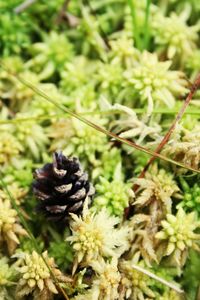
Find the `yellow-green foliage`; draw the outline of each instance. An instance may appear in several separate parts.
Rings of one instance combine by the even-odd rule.
[[[200,24],[199,20],[200,6],[198,0],[155,0],[90,0],[50,1],[12,0],[0,1],[0,251],[0,300],[22,299],[53,300],[64,299],[85,300],[143,300],[147,299],[164,300],[198,300],[199,264],[198,256],[200,240],[200,189],[199,185],[200,151],[200,109],[199,90],[193,97],[183,115],[172,130],[172,134],[160,150],[160,145],[181,108],[191,88],[190,97],[200,84],[198,80],[191,86],[200,71],[200,55],[199,42]],[[158,151],[162,158],[145,167],[150,157],[148,151]],[[112,132],[110,136],[105,134],[106,130]]]

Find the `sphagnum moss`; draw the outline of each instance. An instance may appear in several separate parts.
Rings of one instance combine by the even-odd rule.
[[[182,259],[184,252],[191,248],[195,248],[193,249],[199,250],[199,241],[200,235],[195,231],[200,227],[200,223],[197,219],[197,217],[194,212],[187,214],[185,212],[181,207],[178,211],[176,216],[169,214],[166,215],[166,220],[161,221],[162,229],[157,233],[155,237],[160,240],[164,242],[166,241],[166,248],[165,255],[168,256],[173,255],[176,263],[179,265],[186,263]]]
[[[153,29],[155,38],[155,42],[159,45],[161,49],[166,51],[168,59],[173,59],[180,60],[183,64],[187,60],[187,56],[192,54],[193,51],[195,51],[197,46],[195,42],[197,41],[198,37],[198,32],[200,29],[199,23],[193,26],[188,26],[187,21],[188,11],[184,11],[179,15],[173,13],[168,17],[166,17],[161,14],[157,14],[153,23]]]
[[[99,261],[101,258],[118,257],[124,252],[128,249],[128,235],[129,231],[128,227],[116,228],[116,225],[120,222],[118,218],[113,216],[110,216],[106,209],[103,209],[96,213],[89,210],[86,203],[84,208],[82,217],[79,217],[72,213],[72,220],[70,226],[72,231],[72,235],[66,239],[71,242],[72,246],[76,253],[75,263],[78,264],[82,262],[87,265],[92,263],[94,261]]]
[[[52,278],[50,271],[45,263],[43,259],[37,252],[33,251],[31,254],[27,253],[19,253],[18,256],[19,258],[17,263],[18,265],[17,270],[21,273],[21,277],[17,287],[16,294],[17,299],[21,299],[26,295],[33,293],[33,299],[49,300],[53,298],[53,294],[57,294],[58,291]],[[60,270],[56,268],[53,258],[49,258],[46,250],[42,255],[51,269],[58,281],[63,282],[68,282],[68,279],[63,276]]]
[[[149,112],[152,112],[153,105],[157,106],[161,103],[171,108],[174,107],[175,103],[176,96],[180,96],[186,94],[187,90],[186,88],[187,84],[183,77],[183,73],[179,71],[169,70],[172,61],[159,62],[157,54],[152,54],[147,52],[143,52],[140,57],[140,63],[133,68],[124,72],[124,75],[127,80],[129,86],[141,97],[141,101],[147,102],[148,104]]]
[[[47,6],[45,1],[29,1],[11,0],[0,3],[2,15],[0,22],[0,52],[4,69],[0,69],[0,165],[1,169],[0,206],[0,298],[4,300],[23,299],[60,299],[62,292],[64,299],[89,300],[182,299],[184,287],[187,299],[196,300],[199,281],[198,258],[192,254],[199,250],[199,179],[198,174],[159,160],[146,171],[144,178],[136,178],[147,162],[148,156],[114,139],[109,139],[98,131],[60,111],[62,106],[139,145],[154,151],[163,138],[186,97],[190,87],[189,81],[193,82],[199,71],[199,19],[199,1],[134,1],[96,1],[50,1]],[[190,102],[190,108],[175,129],[169,141],[162,150],[162,154],[197,170],[200,164],[199,147],[199,92]],[[36,89],[44,91],[53,101],[48,103]],[[23,83],[23,79],[33,85],[33,90]],[[59,154],[52,164],[52,152]],[[32,190],[33,172],[37,175]],[[199,87],[197,80],[191,91]],[[43,262],[39,249],[49,266]],[[35,235],[28,240],[25,227],[30,236]],[[72,282],[68,276],[73,272]],[[64,155],[68,156],[64,164]],[[33,196],[33,189],[38,199]],[[92,186],[96,187],[95,195]]]
[[[27,234],[26,230],[19,224],[17,217],[17,212],[15,209],[11,208],[11,204],[9,199],[7,199],[3,200],[0,196],[0,240],[1,246],[2,248],[2,244],[6,244],[8,251],[9,254],[13,254],[18,244],[20,244],[19,237],[20,236],[28,235]]]

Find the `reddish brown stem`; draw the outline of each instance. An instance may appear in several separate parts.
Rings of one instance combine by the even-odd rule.
[[[156,154],[160,153],[162,149],[168,141],[173,132],[175,128],[177,123],[179,122],[183,115],[186,109],[193,97],[196,92],[200,86],[200,75],[199,73],[197,77],[195,80],[190,89],[190,91],[184,103],[173,122],[169,129],[158,146],[155,151]],[[149,167],[156,158],[156,156],[152,156],[147,163],[142,171],[139,176],[139,178],[144,178],[145,174]],[[125,217],[127,218],[130,214],[130,206],[125,209]],[[136,192],[139,186],[135,184],[133,187],[134,192]]]
[[[175,128],[177,123],[179,122],[183,115],[186,109],[193,97],[195,93],[200,86],[200,74],[199,74],[196,79],[190,90],[190,91],[183,105],[177,115],[168,131],[165,135],[162,140],[158,146],[155,151],[156,153],[160,153],[160,152],[165,145],[168,141]],[[146,172],[150,165],[156,158],[155,156],[152,156],[149,160],[146,165],[142,171],[139,176],[139,178],[143,178],[145,176],[145,172]]]
[[[66,18],[66,11],[69,4],[70,0],[65,0],[63,3],[62,7],[59,12],[56,20],[55,23],[58,25],[61,23],[64,18]]]

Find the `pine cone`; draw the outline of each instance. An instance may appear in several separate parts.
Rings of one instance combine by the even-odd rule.
[[[48,218],[58,220],[64,218],[71,212],[78,214],[82,212],[84,201],[88,195],[91,203],[91,197],[94,193],[94,189],[92,185],[88,182],[88,174],[83,171],[80,164],[79,160],[75,157],[71,158],[66,157],[60,152],[55,152],[53,155],[53,163],[49,163],[45,165],[40,169],[37,169],[34,174],[35,180],[33,184],[33,191],[36,197],[42,202],[37,206],[37,210],[43,211]]]

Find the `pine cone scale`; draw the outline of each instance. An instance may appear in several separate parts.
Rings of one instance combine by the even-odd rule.
[[[82,201],[80,202],[79,202],[75,204],[68,209],[69,212],[75,212],[80,209],[83,205],[83,201]]]
[[[79,190],[74,194],[69,197],[69,200],[78,201],[79,201],[84,198],[86,197],[87,191],[86,192],[85,188],[83,188]]]
[[[53,169],[54,173],[58,178],[62,178],[66,175],[67,171],[62,169],[57,169],[54,165]]]
[[[67,193],[71,190],[72,186],[72,183],[68,184],[66,184],[58,186],[55,187],[55,190],[60,193]]]

